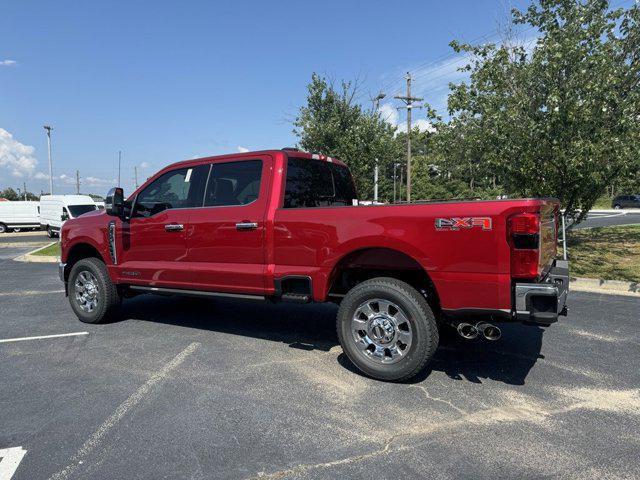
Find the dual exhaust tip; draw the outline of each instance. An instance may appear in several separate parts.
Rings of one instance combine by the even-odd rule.
[[[461,323],[457,326],[457,330],[460,336],[468,340],[472,340],[481,335],[487,340],[492,341],[496,341],[501,338],[501,330],[496,326],[488,323],[480,322],[475,325],[467,323]]]

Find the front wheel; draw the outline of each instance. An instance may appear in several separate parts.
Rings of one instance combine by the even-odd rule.
[[[621,209],[621,205],[617,204],[615,206],[614,204],[614,209],[617,210]]]
[[[6,233],[8,232],[8,228],[4,223],[0,223],[0,233]]]
[[[69,300],[72,308],[80,321],[94,324],[103,322],[112,319],[120,303],[120,297],[108,274],[105,264],[97,258],[87,258],[79,261],[72,267],[68,282]]]
[[[406,283],[393,278],[379,277],[361,283],[349,291],[341,303],[337,318],[337,333],[344,352],[354,365],[364,373],[374,378],[387,381],[405,381],[420,373],[426,366],[437,349],[439,338],[437,325],[433,314],[425,298],[415,289]]]

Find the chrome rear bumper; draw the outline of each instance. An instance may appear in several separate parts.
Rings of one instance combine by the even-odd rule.
[[[567,314],[566,302],[569,288],[569,279],[568,260],[555,260],[553,265],[546,277],[537,283],[516,283],[514,292],[515,314],[517,319],[526,323],[548,325],[557,321],[559,316]]]

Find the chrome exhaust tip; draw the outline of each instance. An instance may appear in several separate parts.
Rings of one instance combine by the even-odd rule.
[[[480,330],[485,339],[491,341],[498,341],[501,337],[501,331],[496,325],[485,323],[480,326],[478,326],[478,330]]]
[[[467,323],[461,323],[457,326],[457,330],[460,336],[468,340],[472,340],[476,338],[479,333],[478,329],[474,325]]]

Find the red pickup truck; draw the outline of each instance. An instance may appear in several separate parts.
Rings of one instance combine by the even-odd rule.
[[[97,323],[111,317],[124,297],[145,292],[307,303],[332,301],[338,303],[337,333],[345,354],[364,373],[382,380],[406,380],[425,368],[439,344],[439,329],[452,324],[463,337],[497,339],[501,332],[493,323],[512,320],[548,326],[564,313],[568,287],[568,262],[556,260],[558,201],[545,199],[440,202],[397,205],[359,205],[351,173],[341,160],[288,148],[220,156],[178,162],[161,170],[125,200],[121,188],[110,190],[104,211],[92,212],[66,222],[61,232],[62,253],[59,273],[75,313],[82,322]]]

